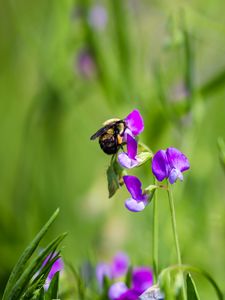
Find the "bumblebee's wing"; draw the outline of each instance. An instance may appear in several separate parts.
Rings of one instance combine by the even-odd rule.
[[[100,129],[94,134],[89,138],[92,140],[93,140],[100,136],[104,133],[110,128],[111,128],[113,124],[109,124],[105,126]]]

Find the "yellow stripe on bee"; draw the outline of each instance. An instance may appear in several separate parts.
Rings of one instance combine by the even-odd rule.
[[[119,135],[117,135],[117,140],[119,145],[122,144],[122,137]]]

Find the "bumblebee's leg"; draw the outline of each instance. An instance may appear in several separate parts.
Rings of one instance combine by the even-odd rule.
[[[123,148],[124,144],[120,144],[120,148],[121,148],[123,152],[125,152],[124,147]]]

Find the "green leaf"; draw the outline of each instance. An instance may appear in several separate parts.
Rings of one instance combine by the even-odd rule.
[[[179,271],[191,273],[196,273],[202,276],[207,279],[214,289],[219,300],[223,300],[223,294],[215,281],[208,273],[203,270],[199,268],[188,265],[174,265],[176,266],[171,266],[163,270],[162,271],[159,276],[159,281],[160,287],[162,287],[163,288],[165,280],[168,275],[169,274],[173,272],[179,272]]]
[[[165,276],[164,275],[162,279],[161,277],[160,285],[160,289],[163,293],[165,297],[165,299],[170,300],[175,300],[173,287],[172,287],[170,274],[168,273],[166,273]]]
[[[10,276],[5,289],[2,300],[8,300],[9,298],[9,294],[16,281],[17,281],[23,272],[25,268],[25,266],[27,262],[30,258],[38,246],[41,240],[47,232],[49,228],[56,218],[59,212],[59,209],[57,209],[48,221],[42,228],[31,243],[30,244],[25,250],[21,256],[17,263],[13,269]]]
[[[187,276],[186,280],[187,290],[187,299],[190,300],[200,300],[200,298],[197,291],[195,284],[190,273],[188,273]]]
[[[36,298],[34,299],[37,300],[45,300],[45,294],[44,296],[45,292],[44,294],[44,288],[42,287],[39,291],[39,292]]]
[[[27,300],[35,298],[39,299],[40,294],[42,286],[44,285],[45,279],[43,278],[44,276],[42,275],[39,279],[29,286],[28,287],[23,295],[20,299],[23,300]]]
[[[131,287],[132,277],[132,273],[133,269],[132,266],[129,266],[128,270],[126,274],[125,281],[126,286],[129,288]]]
[[[77,293],[77,295],[76,295],[79,300],[85,300],[86,292],[86,287],[84,281],[81,276],[75,269],[71,264],[68,264],[68,265],[70,268],[73,274],[76,281]]]
[[[107,170],[107,176],[108,186],[109,198],[111,198],[116,192],[118,188],[119,190],[120,185],[118,181],[116,172],[115,172],[113,167],[110,165]]]
[[[67,233],[64,233],[51,242],[42,253],[40,253],[38,257],[31,262],[31,263],[24,271],[13,287],[9,294],[9,299],[13,300],[15,299],[16,300],[23,295],[24,292],[29,285],[30,281],[35,274],[39,271],[43,263],[47,256],[56,251],[56,249],[61,242],[65,237]],[[45,267],[50,269],[51,266],[54,263],[55,257],[48,263],[51,265],[46,266]],[[46,277],[47,273],[45,273]],[[35,277],[34,282],[36,279]],[[37,278],[39,277],[38,275]]]
[[[58,293],[59,277],[59,272],[56,272],[54,276],[51,281],[50,285],[45,296],[45,300],[50,300],[59,298],[58,297]]]
[[[122,178],[124,174],[125,176],[125,170],[121,167],[117,161],[116,156],[113,156],[110,165],[107,170],[107,175],[108,187],[109,197],[110,199],[123,184],[123,180]]]

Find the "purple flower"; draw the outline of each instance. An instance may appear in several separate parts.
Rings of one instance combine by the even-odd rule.
[[[147,267],[137,267],[136,269],[135,267],[132,273],[132,282],[133,286],[132,287],[137,293],[141,294],[148,288],[153,285],[153,275],[151,270]]]
[[[137,212],[141,211],[145,208],[148,203],[148,195],[143,193],[142,188],[141,189],[142,184],[140,180],[137,177],[128,175],[127,176],[123,176],[123,179],[126,186],[128,190],[131,195],[131,198],[129,198],[125,201],[125,205],[127,209],[133,212]]]
[[[136,140],[129,134],[127,134],[127,153],[123,152],[119,153],[118,158],[119,163],[124,167],[129,169],[132,168],[133,168],[139,164],[139,161],[137,157],[137,148],[138,146]]]
[[[96,276],[100,289],[104,288],[103,287],[104,277],[106,277],[110,279],[112,279],[112,277],[111,266],[109,264],[105,263],[99,263],[96,267]]]
[[[96,275],[100,288],[102,288],[103,284],[104,277],[108,277],[109,279],[113,279],[118,278],[125,275],[128,269],[129,265],[129,260],[128,256],[124,253],[122,252],[118,252],[114,257],[111,263],[99,263],[96,268]]]
[[[51,281],[55,274],[56,273],[63,270],[64,266],[64,264],[62,258],[58,258],[53,264],[48,275],[46,279],[46,281],[44,285],[44,289],[47,291]],[[44,261],[42,265],[41,269],[48,263],[49,259],[50,259],[50,261],[54,258],[56,254],[54,253],[53,255],[49,255]],[[50,258],[51,257],[51,260]]]
[[[183,175],[182,173],[190,168],[190,165],[188,160],[186,156],[181,152],[175,148],[168,148],[165,150],[159,150],[154,156],[152,160],[152,171],[157,180],[161,181],[165,179],[166,178],[168,178],[171,184],[175,183],[178,178],[182,181],[183,179]]]
[[[122,276],[125,275],[128,269],[129,265],[129,260],[128,256],[124,253],[123,252],[119,252],[114,256],[113,261],[111,265],[112,275],[113,278],[117,278]]]
[[[109,288],[108,295],[111,300],[115,300],[120,299],[122,298],[120,297],[128,291],[128,288],[124,282],[117,282],[115,283]]]
[[[112,285],[108,291],[108,295],[111,300],[135,300],[147,289],[153,284],[153,276],[152,272],[149,268],[145,267],[138,267],[133,269],[132,275],[131,282],[131,286],[130,290],[123,282],[118,282]]]
[[[94,60],[91,54],[88,50],[83,50],[78,54],[77,61],[77,68],[80,75],[87,79],[93,78],[96,72],[96,65]]]
[[[136,292],[136,291],[132,289],[128,289],[125,293],[121,294],[121,297],[120,295],[119,300],[135,300],[140,299],[138,298],[140,294]]]
[[[126,138],[126,134],[128,134],[134,136],[135,136],[141,133],[144,129],[144,122],[142,117],[140,113],[137,109],[135,109],[124,119],[127,126],[127,128],[125,132],[125,140]]]
[[[108,15],[106,9],[101,5],[96,5],[90,10],[89,14],[88,19],[90,25],[94,28],[98,30],[103,30],[105,27],[108,19]]]

